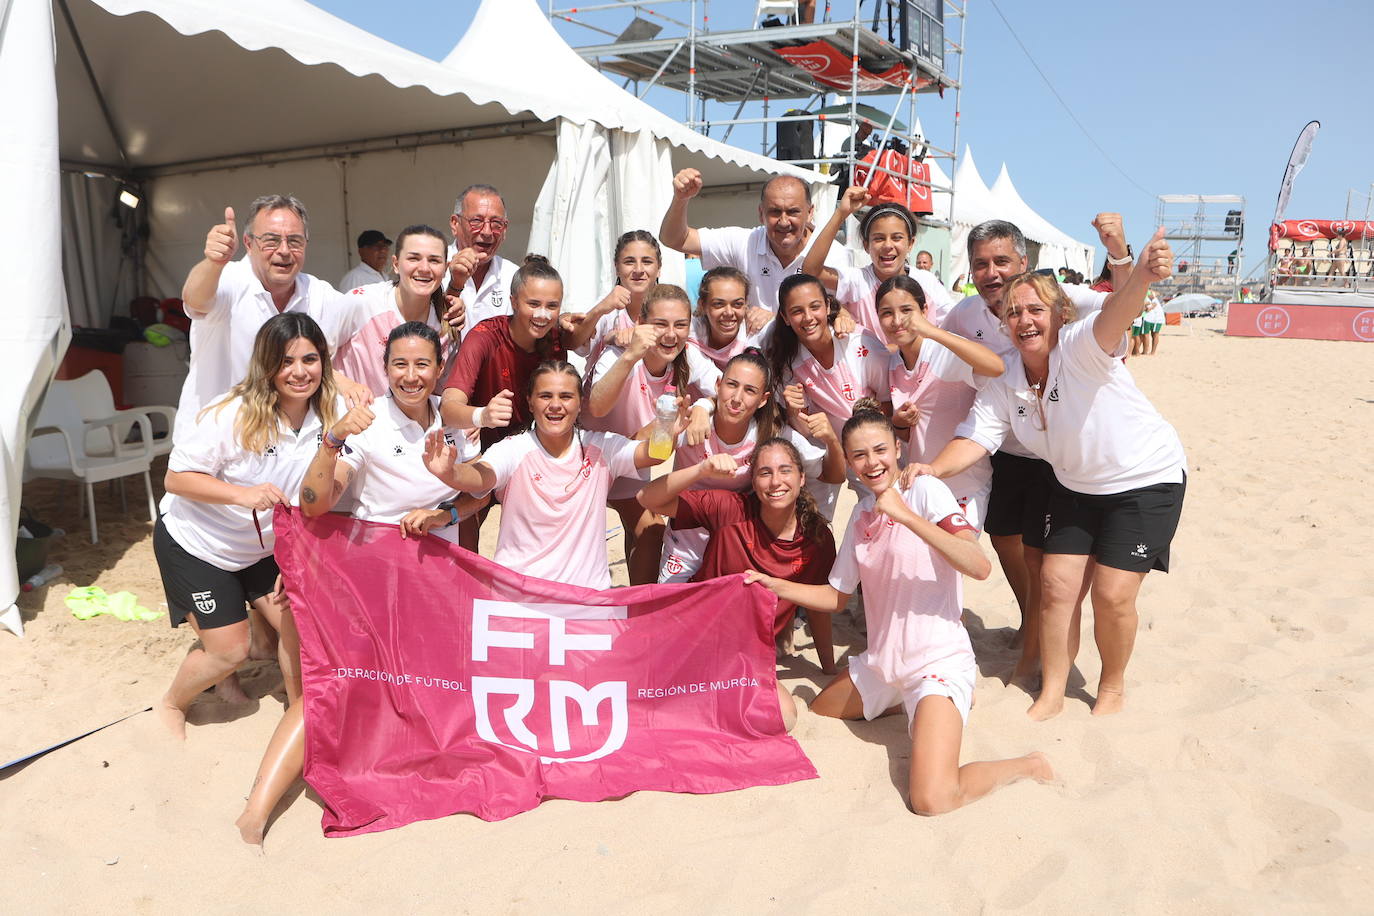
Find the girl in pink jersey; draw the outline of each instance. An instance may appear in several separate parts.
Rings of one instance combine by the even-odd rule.
[[[923,286],[932,323],[937,323],[951,303],[949,295],[936,277],[927,270],[909,268],[907,259],[913,244],[917,224],[915,218],[906,207],[896,203],[882,203],[870,209],[860,222],[860,234],[872,263],[862,268],[826,266],[824,256],[847,218],[864,206],[869,200],[869,191],[861,186],[849,187],[838,201],[836,209],[828,223],[818,231],[816,239],[803,263],[802,272],[817,276],[858,324],[891,346],[894,342],[882,331],[876,310],[875,291],[880,284],[895,276],[910,276]]]
[[[747,276],[734,267],[723,265],[711,269],[703,275],[699,288],[696,314],[691,326],[691,344],[723,370],[727,362],[746,348],[752,339],[747,333],[746,316],[748,309],[749,283]]]
[[[609,294],[587,313],[570,334],[567,344],[568,349],[586,357],[588,366],[594,366],[602,350],[608,343],[627,344],[648,291],[658,284],[662,261],[661,247],[652,232],[640,229],[626,232],[617,241],[614,252],[615,284]]]
[[[691,410],[686,441],[697,445],[704,440],[710,427],[711,395],[721,374],[716,366],[687,344],[692,313],[686,293],[678,286],[658,285],[646,295],[633,336],[626,347],[606,346],[589,375],[586,424],[589,429],[613,432],[629,438],[647,438],[655,420],[655,402],[671,384],[685,405],[689,396],[697,399]],[[614,481],[609,493],[610,505],[622,519],[631,585],[656,581],[664,523],[641,507],[635,497],[648,478],[647,474],[633,473]]]
[[[962,733],[970,708],[977,669],[968,635],[962,625],[956,587],[961,572],[984,580],[991,568],[948,488],[923,476],[903,491],[898,484],[898,449],[894,428],[872,400],[859,404],[841,432],[848,465],[871,491],[854,510],[827,585],[805,585],[751,571],[746,582],[761,582],[781,598],[823,611],[840,612],[861,584],[870,645],[810,705],[813,713],[845,719],[874,719],[900,704],[907,713],[911,738],[908,798],[917,814],[932,815],[951,811],[1013,781],[1031,777],[1044,783],[1054,777],[1047,759],[1037,752],[1019,758],[958,764]]]
[[[635,441],[611,432],[586,432],[577,426],[582,404],[580,375],[565,361],[545,361],[531,375],[527,398],[534,420],[532,429],[497,442],[472,464],[457,464],[457,450],[437,430],[426,441],[425,465],[440,481],[454,489],[474,494],[495,490],[503,508],[494,560],[508,568],[530,576],[595,589],[609,588],[611,584],[605,537],[605,510],[610,482],[661,462],[649,456],[647,440]]]
[[[779,320],[775,321],[770,348],[770,361],[777,384],[782,387],[783,402],[790,425],[814,439],[820,422],[827,423],[837,437],[858,399],[871,397],[885,403],[888,398],[888,351],[876,338],[861,329],[842,338],[832,328],[839,311],[815,277],[800,273],[785,279],[779,289]],[[833,518],[839,487],[810,480],[807,484],[827,518]],[[850,476],[851,485],[857,487],[859,482]]]
[[[348,292],[347,304],[360,311],[357,317],[358,333],[340,343],[334,358],[339,371],[369,388],[376,397],[384,397],[390,389],[383,357],[390,331],[402,323],[413,321],[425,323],[440,335],[443,359],[446,365],[456,351],[459,338],[442,317],[450,305],[443,293],[447,267],[446,238],[436,229],[426,225],[412,225],[399,232],[392,261],[395,279],[358,288]]]
[[[977,391],[975,376],[996,378],[1005,370],[1002,359],[991,349],[935,326],[928,318],[923,288],[917,281],[899,274],[883,282],[877,289],[878,319],[888,339],[899,348],[889,358],[889,387],[893,409],[892,422],[902,442],[902,459],[928,464],[953,437],[956,427],[968,414]],[[991,482],[991,463],[986,458],[946,482],[974,528],[980,532]]]

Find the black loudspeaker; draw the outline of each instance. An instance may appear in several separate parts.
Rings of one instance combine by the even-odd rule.
[[[814,143],[813,120],[780,122],[777,126],[777,158],[786,161],[806,160],[814,158]],[[785,112],[785,116],[796,116],[809,114],[805,110],[792,109]]]
[[[1237,210],[1228,210],[1225,218],[1224,227],[1224,233],[1232,235],[1239,235],[1242,227],[1241,222],[1241,211]]]

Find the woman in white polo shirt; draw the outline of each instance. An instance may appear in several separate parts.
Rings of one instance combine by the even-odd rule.
[[[1009,433],[1050,464],[1054,477],[1049,496],[1041,570],[1040,633],[1043,680],[1040,694],[1028,713],[1042,720],[1060,712],[1079,637],[1074,608],[1081,590],[1090,578],[1095,637],[1103,662],[1094,714],[1110,714],[1122,708],[1125,670],[1134,642],[1137,623],[1136,598],[1148,570],[1167,570],[1170,544],[1181,516],[1187,461],[1178,435],[1145,398],[1122,362],[1128,329],[1141,307],[1151,281],[1169,276],[1171,251],[1160,230],[1142,253],[1128,279],[1092,317],[1073,322],[1073,305],[1052,277],[1024,274],[1006,284],[1003,318],[1017,351],[1006,356],[1007,373],[982,388],[968,417],[949,446],[926,469],[942,477],[958,473],[997,448]]]
[[[559,359],[541,363],[530,376],[527,400],[534,419],[531,429],[495,443],[474,462],[459,465],[457,449],[436,430],[426,440],[425,465],[445,486],[469,493],[495,491],[502,505],[498,540],[493,559],[508,569],[531,576],[593,589],[605,589],[611,586],[605,535],[605,512],[610,482],[661,462],[649,456],[647,440],[635,441],[612,432],[587,432],[579,427],[582,379],[574,367]]]
[[[229,676],[249,656],[250,634],[246,604],[252,604],[275,630],[282,631],[284,599],[278,589],[279,571],[273,556],[272,510],[275,503],[290,503],[327,425],[339,414],[326,337],[312,318],[301,312],[285,312],[267,320],[257,333],[247,376],[185,427],[169,458],[161,514],[154,531],[154,547],[174,628],[188,617],[201,642],[182,662],[169,689],[156,706],[158,715],[175,735],[185,738],[185,712],[199,693]],[[298,660],[282,640],[278,653],[293,704],[298,697]]]
[[[442,371],[441,341],[435,330],[419,321],[401,324],[390,332],[381,356],[389,382],[389,396],[373,402],[372,407],[356,406],[325,431],[298,486],[303,514],[314,517],[331,510],[351,483],[356,501],[353,516],[365,520],[399,525],[401,537],[422,537],[430,531],[456,542],[460,511],[452,506],[457,492],[430,475],[423,464],[426,436],[432,433],[442,437],[464,459],[477,451],[460,429],[443,428],[435,387]],[[300,776],[303,756],[303,718],[300,703],[292,702],[273,734],[238,825],[245,842],[260,843],[268,817],[291,784]],[[293,626],[282,631],[282,651],[299,656],[299,642]],[[288,692],[300,696],[299,668],[288,682]],[[486,500],[466,507],[468,515]]]

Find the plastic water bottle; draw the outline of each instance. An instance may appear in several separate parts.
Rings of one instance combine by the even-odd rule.
[[[48,564],[38,573],[25,580],[21,587],[24,592],[32,591],[46,584],[63,572],[63,568],[57,564]]]
[[[677,421],[679,409],[675,386],[669,384],[655,402],[655,423],[649,439],[649,456],[655,459],[666,460],[672,455],[674,447],[674,430]]]

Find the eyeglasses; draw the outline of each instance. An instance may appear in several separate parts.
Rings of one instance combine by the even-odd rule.
[[[283,242],[283,237],[276,234],[255,235],[250,233],[249,237],[255,239],[264,251],[271,252],[280,248]],[[291,235],[284,238],[285,243],[292,252],[302,252],[306,246],[306,237],[299,235]]]
[[[471,217],[464,219],[468,226],[473,232],[480,231],[486,224],[494,232],[504,231],[509,226],[509,222],[505,219],[497,217]]]

